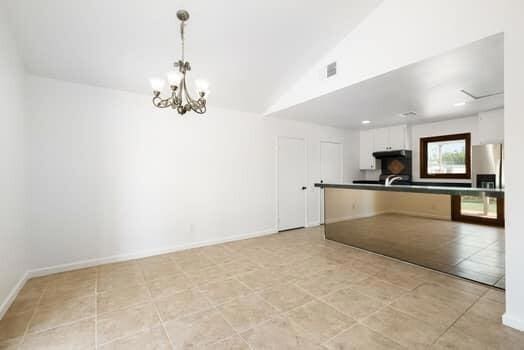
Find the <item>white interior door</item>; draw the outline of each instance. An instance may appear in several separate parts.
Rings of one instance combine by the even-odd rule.
[[[278,139],[278,229],[279,231],[303,227],[305,226],[306,216],[306,163],[305,144],[303,139],[280,137]]]
[[[326,183],[341,183],[343,175],[342,160],[342,144],[330,142],[320,142],[320,158],[321,182]],[[324,198],[323,193],[321,193],[320,200],[320,221],[322,225],[324,222]]]

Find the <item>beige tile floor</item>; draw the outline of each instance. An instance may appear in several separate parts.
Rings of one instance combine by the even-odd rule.
[[[321,227],[294,231],[116,264],[112,264],[33,279],[27,283],[0,324],[0,349],[306,349],[523,349],[524,334],[501,325],[501,318],[504,308],[504,292],[325,240]]]

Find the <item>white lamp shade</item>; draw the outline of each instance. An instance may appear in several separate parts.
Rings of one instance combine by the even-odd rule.
[[[165,82],[163,79],[157,78],[151,78],[150,81],[153,91],[162,91],[163,88],[165,84]]]
[[[198,93],[202,93],[201,92],[205,93],[206,97],[210,93],[209,84],[206,80],[198,79],[200,80],[196,80],[195,83],[197,90]]]
[[[170,71],[172,72],[167,73],[167,79],[169,83],[170,86],[178,86],[183,76],[182,73],[174,71]]]

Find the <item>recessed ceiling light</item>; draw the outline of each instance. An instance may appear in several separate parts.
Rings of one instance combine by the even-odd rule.
[[[365,120],[360,123],[365,124],[369,124],[372,122],[368,120]]]
[[[466,105],[466,102],[462,101],[460,102],[458,102],[453,105],[456,107],[458,107]]]

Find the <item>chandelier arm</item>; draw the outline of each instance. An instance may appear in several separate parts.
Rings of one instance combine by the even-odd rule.
[[[200,114],[204,114],[207,110],[207,109],[206,105],[201,103],[202,102],[198,102],[198,108],[196,109],[192,107],[192,109],[195,113]]]
[[[190,95],[188,91],[187,86],[185,79],[184,80],[184,86],[186,91],[185,95],[186,101],[190,107],[193,111],[199,114],[201,114],[205,113],[205,107],[200,100],[194,100]]]
[[[171,96],[170,101],[171,99],[171,106],[177,106],[178,104],[178,99],[177,97],[179,93],[180,88],[177,88],[180,86],[180,82],[176,89],[172,90]]]
[[[191,96],[189,93],[186,81],[184,76],[184,80],[185,94],[186,102],[190,104],[194,102],[195,101]]]
[[[191,99],[189,102],[188,102],[192,110],[198,114],[202,114],[205,113],[206,109],[206,106],[202,99],[196,100]]]
[[[166,108],[170,107],[172,103],[171,100],[172,99],[163,99],[158,96],[155,96],[152,101],[155,106],[159,108]]]
[[[191,105],[198,103],[198,101],[193,98],[190,94],[188,90],[185,76],[184,74],[183,82],[185,93],[186,102]]]

